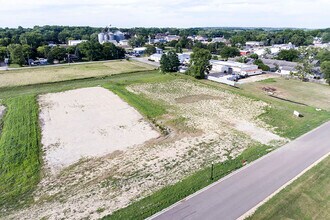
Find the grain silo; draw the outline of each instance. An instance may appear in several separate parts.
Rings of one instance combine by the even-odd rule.
[[[101,45],[105,40],[104,37],[106,35],[102,32],[98,34],[98,40]]]

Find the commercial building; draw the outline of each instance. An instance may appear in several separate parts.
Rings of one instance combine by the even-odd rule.
[[[68,43],[69,46],[76,46],[81,43],[84,42],[88,41],[86,40],[69,40]]]
[[[275,66],[277,70],[277,72],[283,75],[288,75],[292,72],[295,73],[297,72],[296,68],[299,64],[296,62],[291,62],[282,60],[268,59],[261,59],[262,62],[266,65],[271,66]]]
[[[264,46],[264,42],[254,41],[247,41],[246,44],[246,46],[252,48],[253,47],[257,47]]]
[[[257,68],[259,67],[256,65],[248,65],[243,63],[231,61],[227,61],[211,60],[210,62],[212,66],[212,72],[224,73],[231,74],[236,74],[244,76],[250,76],[260,74],[262,73],[262,70]]]
[[[113,33],[109,31],[104,31],[98,34],[98,40],[100,44],[102,44],[106,42],[110,42],[114,43],[115,40],[117,43],[120,42],[120,41],[125,39],[124,34],[122,32],[118,31],[116,31]]]

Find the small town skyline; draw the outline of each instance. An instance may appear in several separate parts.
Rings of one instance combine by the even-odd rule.
[[[39,1],[33,0],[28,2],[21,0],[3,1],[0,10],[0,27],[7,27],[12,28],[20,26],[27,27],[50,25],[83,26],[103,27],[105,23],[110,23],[122,28],[141,27],[175,27],[179,28],[198,27],[252,27],[291,28],[302,28],[313,29],[326,28],[330,26],[327,18],[330,7],[330,2],[325,0],[319,0],[311,1],[305,0],[301,1],[295,0],[281,0],[274,2],[270,1],[250,0],[235,0],[231,1],[223,0],[218,1],[210,0],[203,1],[171,0],[165,2],[145,0],[112,1],[98,0],[92,2],[74,0],[69,2],[65,1]]]

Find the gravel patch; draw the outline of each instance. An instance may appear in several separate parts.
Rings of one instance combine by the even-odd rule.
[[[52,172],[57,172],[66,167],[73,164],[83,158],[102,156],[113,152],[117,150],[123,150],[130,146],[142,144],[146,141],[159,136],[159,133],[152,128],[150,124],[143,119],[142,115],[110,91],[100,87],[73,90],[59,93],[46,94],[39,97],[39,103],[41,107],[39,117],[42,124],[42,143],[45,154],[45,162]]]

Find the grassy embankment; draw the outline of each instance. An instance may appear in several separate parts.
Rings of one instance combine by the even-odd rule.
[[[11,206],[16,206],[20,205],[19,200],[28,198],[29,193],[33,191],[40,178],[40,167],[41,163],[40,154],[40,131],[38,123],[38,106],[34,96],[25,96],[21,97],[11,98],[5,101],[4,103],[7,108],[6,112],[2,121],[2,127],[0,139],[0,207]]]
[[[246,220],[265,219],[279,220],[282,219],[330,219],[330,157],[328,157],[321,162],[276,195],[262,206],[250,217]]]

